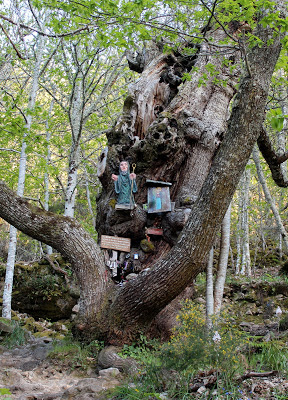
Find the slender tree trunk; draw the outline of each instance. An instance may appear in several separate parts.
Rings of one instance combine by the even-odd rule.
[[[214,304],[213,283],[213,265],[214,251],[214,247],[212,246],[210,251],[209,254],[207,266],[206,271],[206,323],[208,328],[211,328],[212,324],[211,317],[214,313]]]
[[[260,234],[259,232],[261,243],[261,248],[264,253],[266,245],[266,244],[264,232],[263,225],[264,218],[264,214],[261,205],[259,208],[259,213],[260,219],[259,223],[260,229]],[[258,193],[259,203],[262,203],[263,199],[262,198],[261,185],[259,181],[257,186],[258,188]]]
[[[49,209],[49,199],[50,195],[49,182],[49,166],[51,162],[51,152],[50,145],[51,135],[51,131],[49,126],[49,122],[54,104],[54,99],[51,100],[49,111],[46,122],[46,131],[47,151],[46,162],[47,164],[46,171],[44,175],[44,208],[47,212]],[[52,254],[53,250],[50,246],[46,246],[47,255]]]
[[[243,182],[241,188],[241,208],[240,212],[241,220],[240,218],[241,228],[241,236],[242,242],[241,246],[242,256],[242,260],[240,270],[240,274],[243,275],[248,274],[246,275],[251,276],[251,266],[249,236],[249,197],[250,175],[250,170],[246,169],[243,175]]]
[[[90,190],[89,185],[88,174],[86,168],[85,169],[85,181],[86,195],[89,212],[91,216],[93,227],[95,227],[96,221],[94,214],[92,205],[91,200]]]
[[[242,201],[242,197],[240,191],[241,183],[241,179],[240,181],[238,197],[238,217],[236,231],[236,252],[237,250],[236,256],[235,275],[239,275],[242,256],[241,249],[242,238],[241,225]]]
[[[285,245],[286,251],[288,251],[288,242],[287,233],[285,228],[282,222],[281,217],[277,208],[274,200],[270,192],[267,184],[265,180],[264,174],[260,163],[259,153],[256,147],[253,150],[253,159],[255,163],[257,171],[258,178],[263,190],[267,203],[269,204],[274,216],[278,230],[282,237]]]
[[[218,266],[217,274],[215,283],[214,298],[214,312],[218,314],[220,313],[221,309],[222,302],[226,277],[228,263],[230,243],[230,232],[231,210],[231,204],[230,204],[221,224],[221,239],[220,252]]]
[[[82,133],[83,123],[84,99],[83,86],[83,82],[82,77],[75,76],[75,82],[71,96],[71,100],[69,113],[69,117],[72,134],[72,145],[70,150],[69,159],[69,163],[67,180],[67,184],[65,194],[65,208],[64,215],[66,216],[73,217],[74,216],[78,171],[80,160],[81,155],[80,150],[80,141]]]
[[[17,236],[17,230],[14,226],[10,226],[10,232],[9,245],[6,269],[5,282],[3,294],[3,301],[2,316],[11,320],[11,305],[13,282],[15,260],[16,256]],[[17,192],[18,196],[22,197],[24,193],[27,157],[26,152],[26,138],[30,130],[32,122],[32,116],[30,112],[26,114],[26,124],[22,144],[19,165],[19,170]],[[28,110],[31,111],[35,105],[38,87],[38,83],[43,52],[44,42],[44,37],[39,35],[37,50],[36,61],[33,74],[28,105]]]
[[[278,133],[277,140],[278,154],[284,154],[286,151],[286,144],[287,140],[286,138],[287,134],[288,122],[288,118],[284,116],[283,126],[282,130]],[[287,81],[287,77],[286,79],[286,83],[285,87],[284,84],[280,90],[280,94],[283,99],[284,97],[284,100],[280,101],[281,108],[282,112],[282,114],[287,116],[288,114],[288,107],[287,98],[288,94]],[[287,180],[287,161],[283,161],[285,162],[281,163],[280,168],[285,180]],[[285,79],[284,76],[283,79]]]

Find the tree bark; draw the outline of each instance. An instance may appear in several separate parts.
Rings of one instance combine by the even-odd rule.
[[[108,300],[111,295],[110,291],[113,287],[108,277],[103,255],[98,245],[82,227],[77,221],[69,217],[61,216],[48,212],[30,204],[22,198],[16,195],[0,181],[0,191],[1,217],[22,231],[26,234],[43,242],[57,250],[67,259],[72,263],[74,271],[78,279],[81,290],[79,315],[84,322],[87,329],[93,330],[92,323],[96,325],[100,321],[101,312],[107,305]],[[79,330],[84,329],[84,325],[79,324]]]
[[[127,159],[131,164],[136,162],[138,193],[134,196],[139,209],[147,200],[147,190],[146,179],[173,183],[170,191],[171,201],[175,203],[175,210],[162,217],[162,225],[164,232],[164,240],[172,246],[177,242],[178,236],[186,222],[192,205],[196,200],[211,165],[212,159],[222,140],[227,126],[228,110],[231,99],[235,93],[240,71],[237,67],[231,74],[230,67],[240,59],[237,50],[232,53],[227,47],[227,54],[219,57],[215,55],[217,48],[213,45],[204,45],[196,48],[193,56],[185,56],[186,53],[160,54],[147,65],[138,81],[130,87],[129,94],[125,102],[122,116],[108,135],[108,154],[103,154],[102,158],[105,162],[104,169],[102,161],[99,177],[103,187],[102,194],[96,205],[98,210],[96,227],[99,235],[106,234],[111,235],[123,233],[121,227],[124,222],[126,235],[133,238],[137,248],[140,240],[145,238],[145,231],[143,227],[149,223],[147,216],[118,212],[114,207],[115,194],[111,174],[116,174],[120,160]],[[227,85],[215,84],[213,76],[209,76],[205,82],[201,84],[208,63],[212,64],[218,72],[217,79],[227,81]],[[181,76],[194,66],[196,70],[191,76],[191,80],[181,85]],[[219,29],[211,33],[216,41],[224,39],[225,35]],[[147,265],[143,261],[143,269]],[[157,260],[157,253],[153,259]]]
[[[49,125],[49,120],[51,117],[52,110],[54,105],[54,99],[52,99],[50,104],[49,111],[46,121],[46,132],[47,150],[46,163],[47,163],[46,167],[46,171],[44,175],[44,189],[45,187],[44,196],[44,208],[47,212],[49,209],[49,200],[50,196],[49,183],[49,172],[48,168],[51,162],[51,151],[50,147],[51,135],[51,131]],[[53,250],[51,246],[46,246],[46,251],[48,255],[52,254]]]

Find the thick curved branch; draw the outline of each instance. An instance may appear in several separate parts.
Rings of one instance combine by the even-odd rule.
[[[258,146],[264,158],[268,165],[272,175],[274,182],[280,187],[288,187],[288,179],[284,176],[282,171],[280,167],[281,163],[282,163],[288,159],[288,152],[286,152],[282,155],[279,156],[275,151],[267,133],[265,129],[262,127],[260,135],[257,141]]]
[[[8,222],[24,233],[51,246],[59,251],[65,258],[69,260],[80,285],[81,291],[79,317],[85,320],[99,312],[104,306],[104,302],[103,297],[111,282],[107,280],[106,270],[102,253],[98,245],[93,239],[82,227],[77,221],[72,218],[58,215],[41,209],[31,204],[26,200],[14,194],[4,183],[0,181],[0,217]]]

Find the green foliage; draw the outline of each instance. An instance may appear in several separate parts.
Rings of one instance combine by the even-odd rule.
[[[95,340],[88,344],[88,345],[75,341],[72,337],[68,335],[65,339],[56,341],[53,344],[53,348],[48,355],[49,358],[59,366],[60,365],[66,366],[72,370],[78,369],[82,371],[85,371],[91,367],[95,367],[97,362],[98,352],[105,346],[102,342]]]
[[[234,323],[226,316],[214,317],[212,322],[213,328],[207,329],[206,319],[202,307],[190,301],[186,301],[178,317],[179,325],[176,329],[170,341],[162,346],[160,358],[163,364],[168,368],[172,368],[181,371],[187,370],[192,372],[200,368],[205,368],[210,367],[219,369],[223,372],[232,376],[240,366],[240,358],[236,355],[245,341],[244,333],[239,331]],[[219,334],[219,340],[216,339]]]
[[[131,357],[143,364],[147,365],[155,363],[156,361],[155,355],[160,345],[156,339],[152,340],[151,338],[150,340],[144,335],[142,333],[136,343],[132,343],[131,345],[124,345],[119,355],[124,358]]]
[[[277,109],[272,109],[270,110],[268,118],[270,119],[270,121],[272,128],[279,132],[283,129],[283,126],[285,118],[288,118],[288,116],[287,115],[283,115],[283,110],[282,112],[281,108],[275,108]]]
[[[59,287],[59,279],[55,276],[48,274],[47,275],[31,276],[31,278],[21,283],[21,287],[24,289],[25,287],[29,288],[33,288],[33,292],[31,294],[31,298],[36,297],[41,297],[45,300],[50,300],[53,296],[61,294],[61,287]]]
[[[161,400],[164,398],[160,396],[160,393],[152,392],[145,392],[145,389],[141,388],[126,386],[121,386],[113,390],[113,399],[118,400],[137,400],[148,399]]]
[[[0,399],[3,400],[12,400],[12,395],[9,389],[5,388],[0,388]]]
[[[128,383],[116,388],[109,395],[108,399],[118,400],[122,399],[129,400],[135,399],[139,400],[147,398],[154,399],[164,399],[165,395],[169,398],[185,400],[191,399],[191,388],[195,377],[200,376],[215,377],[215,383],[210,392],[209,399],[215,399],[220,395],[222,399],[239,400],[242,393],[241,389],[233,378],[235,372],[241,370],[242,359],[240,355],[244,345],[248,346],[246,336],[236,328],[226,316],[214,321],[214,325],[212,331],[207,331],[205,319],[203,315],[203,308],[188,301],[183,304],[183,308],[179,315],[179,325],[170,341],[160,346],[153,347],[149,357],[144,356],[141,371],[135,378],[135,384]],[[129,356],[140,357],[143,353],[143,343],[138,350],[133,346],[123,348],[123,355],[127,352]],[[220,341],[212,341],[217,329],[221,337]],[[217,388],[217,394],[212,394],[214,388]],[[147,346],[144,338],[144,348]],[[208,397],[206,392],[203,399]]]
[[[20,326],[19,322],[15,321],[10,321],[13,326],[13,331],[10,333],[6,334],[2,342],[3,345],[8,348],[13,348],[17,346],[20,346],[26,343],[26,339],[25,330]]]
[[[285,345],[281,342],[276,340],[267,342],[258,342],[254,340],[250,342],[249,346],[250,352],[248,358],[249,363],[251,368],[259,372],[273,370],[279,371],[286,376],[288,375],[288,351]]]

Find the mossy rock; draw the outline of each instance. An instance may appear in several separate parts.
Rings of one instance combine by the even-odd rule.
[[[68,263],[58,254],[49,256],[51,261],[55,262],[55,266],[61,266],[61,269],[65,271],[66,275],[62,272],[51,266],[48,260],[41,261],[28,265],[19,262],[15,269],[15,275],[12,300],[12,308],[22,313],[27,313],[36,318],[44,318],[53,321],[70,318],[73,308],[77,302],[80,294],[78,285]]]
[[[6,318],[2,317],[0,317],[0,334],[5,333],[3,334],[11,333],[13,332],[14,326],[14,322]]]

